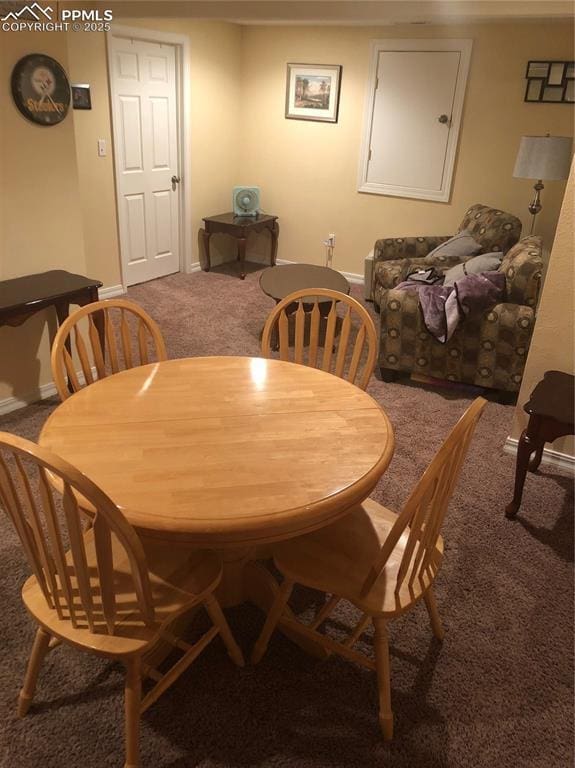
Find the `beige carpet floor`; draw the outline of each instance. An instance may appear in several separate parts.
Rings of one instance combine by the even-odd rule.
[[[573,484],[567,474],[546,465],[527,479],[523,509],[514,523],[504,518],[504,508],[512,492],[515,459],[501,451],[511,423],[513,408],[490,401],[480,423],[445,525],[446,557],[436,592],[447,633],[442,646],[432,639],[424,606],[392,624],[392,694],[397,726],[394,742],[384,745],[378,731],[376,686],[373,674],[341,659],[316,662],[278,634],[262,664],[239,670],[230,663],[218,640],[144,717],[141,737],[143,768],[248,768],[255,765],[279,768],[558,768],[573,765]],[[15,704],[34,630],[19,599],[19,590],[28,570],[8,520],[0,514],[0,768],[98,768],[123,765],[122,676],[120,667],[62,647],[51,653],[42,670],[35,705],[22,722],[15,717]],[[170,356],[258,354],[260,329],[273,302],[260,292],[255,271],[243,283],[223,268],[207,274],[177,275],[131,289],[129,294],[152,314],[163,328]],[[427,389],[403,383],[386,384],[374,379],[368,391],[385,407],[397,432],[396,452],[390,468],[378,486],[374,497],[392,507],[399,507],[446,434],[473,397],[471,392]],[[34,405],[0,418],[0,428],[35,439],[55,400]],[[227,613],[240,645],[248,652],[261,627],[263,615],[247,604]],[[303,612],[319,598],[304,590],[296,596],[296,607]],[[337,633],[354,612],[346,609],[337,615],[329,630]],[[369,631],[361,640],[368,647]]]

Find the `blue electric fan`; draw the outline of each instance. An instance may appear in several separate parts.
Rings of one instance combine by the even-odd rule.
[[[259,187],[235,187],[233,190],[233,209],[234,215],[242,217],[246,216],[257,217],[259,211],[260,201],[260,191]]]

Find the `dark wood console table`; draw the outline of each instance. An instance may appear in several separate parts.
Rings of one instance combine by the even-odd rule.
[[[212,234],[220,233],[227,234],[237,239],[238,251],[238,258],[240,269],[240,278],[245,279],[245,264],[246,242],[250,232],[258,233],[267,229],[271,235],[270,265],[275,265],[279,233],[278,216],[263,214],[255,216],[237,216],[230,212],[214,216],[203,218],[205,228],[200,230],[204,246],[206,263],[203,271],[209,271],[211,267],[210,254],[210,238]]]
[[[102,282],[61,270],[53,270],[46,272],[0,281],[0,325],[18,326],[25,322],[30,316],[47,307],[54,306],[59,325],[68,317],[70,304],[84,305],[98,300],[98,289],[102,286]]]
[[[519,440],[517,450],[515,484],[513,500],[506,506],[506,517],[514,518],[521,504],[524,483],[528,469],[533,472],[537,470],[540,464],[545,443],[566,435],[575,433],[574,420],[575,376],[559,371],[547,371],[532,392],[529,400],[523,407],[530,419]]]

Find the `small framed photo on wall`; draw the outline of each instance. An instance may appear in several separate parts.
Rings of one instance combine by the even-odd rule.
[[[342,69],[342,65],[320,65],[287,63],[286,101],[285,117],[289,119],[307,120],[336,123],[338,119],[339,99]]]
[[[72,104],[74,109],[85,110],[92,110],[90,88],[89,84],[75,84],[71,85],[72,99]]]

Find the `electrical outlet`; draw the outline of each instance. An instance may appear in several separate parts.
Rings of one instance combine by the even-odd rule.
[[[327,241],[330,247],[335,247],[335,233],[331,233],[328,235],[328,239]]]

